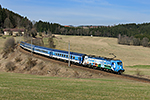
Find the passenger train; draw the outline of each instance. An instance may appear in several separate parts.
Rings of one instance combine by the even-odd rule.
[[[103,70],[108,70],[106,71],[114,72],[120,74],[125,71],[123,66],[123,62],[120,60],[110,58],[100,57],[91,56],[86,54],[78,53],[74,52],[70,52],[70,58],[69,60],[69,55],[68,51],[59,50],[50,48],[44,47],[33,45],[30,44],[22,41],[20,43],[20,47],[24,48],[25,49],[33,52],[34,53],[40,54],[48,57],[62,60],[67,61],[71,60],[70,61],[70,62],[75,64],[79,64],[83,66],[95,68]]]

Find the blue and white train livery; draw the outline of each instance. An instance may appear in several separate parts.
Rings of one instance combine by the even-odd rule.
[[[97,68],[102,69],[113,72],[116,72],[120,74],[125,71],[123,67],[123,64],[121,60],[117,60],[103,57],[97,57],[89,56],[85,54],[73,52],[70,52],[70,59],[71,63],[74,63],[79,64],[84,66],[93,67]],[[38,46],[29,44],[25,42],[20,41],[22,42],[20,42],[20,47],[21,47],[28,50],[33,52],[34,53],[40,54],[45,56],[49,56],[48,57],[62,60],[67,61],[69,60],[69,56],[68,51],[66,51],[54,49]]]

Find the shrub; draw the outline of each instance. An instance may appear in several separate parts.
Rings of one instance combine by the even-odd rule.
[[[80,78],[80,76],[79,72],[75,71],[74,72],[74,77],[76,78]]]
[[[49,37],[48,39],[49,47],[51,48],[55,48],[57,46],[53,44],[55,43],[54,42],[53,37]]]
[[[43,42],[42,38],[37,38],[32,41],[32,43],[35,44],[33,45],[44,46],[44,42]]]
[[[136,69],[136,75],[138,76],[142,76],[142,72],[138,69]]]
[[[52,66],[54,67],[50,68],[50,72],[54,75],[57,75],[60,71],[61,68],[60,68],[56,66]]]
[[[11,62],[7,62],[5,66],[5,70],[8,71],[14,71],[16,67],[14,63],[10,61]]]
[[[148,45],[149,39],[146,37],[144,37],[142,41],[142,46],[147,47]]]
[[[8,38],[4,44],[3,53],[4,53],[3,57],[4,57],[9,54],[9,53],[14,51],[15,45],[15,40],[12,36],[11,38]]]
[[[16,57],[15,60],[15,62],[21,62],[23,60],[19,57]]]
[[[2,36],[3,39],[6,39],[6,37]]]
[[[38,65],[38,69],[40,70],[44,70],[42,69],[46,66],[42,63],[44,62],[40,62]]]
[[[36,65],[36,61],[38,60],[34,60],[30,57],[28,57],[28,60],[24,69],[25,70],[27,70],[28,71]]]

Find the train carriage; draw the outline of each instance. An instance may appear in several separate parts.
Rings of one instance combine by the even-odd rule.
[[[52,51],[52,55],[54,55],[51,57],[59,59],[66,60],[68,61],[69,60],[69,56],[68,51],[56,50],[56,49]],[[84,57],[85,54],[78,53],[70,52],[70,61],[74,63],[77,63],[82,64]]]
[[[23,48],[28,50],[31,51],[31,50],[34,51],[34,46],[36,45],[32,45],[28,43],[26,43],[21,41],[20,44],[21,48],[22,46]]]
[[[52,54],[53,53],[51,53],[53,49],[48,48],[39,46],[35,46],[34,48],[34,52],[37,53],[47,56],[50,56],[51,58]]]

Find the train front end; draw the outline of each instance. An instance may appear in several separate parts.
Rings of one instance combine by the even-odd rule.
[[[115,60],[113,61],[112,62],[112,66],[113,70],[119,74],[121,74],[125,71],[123,63],[121,60]]]

